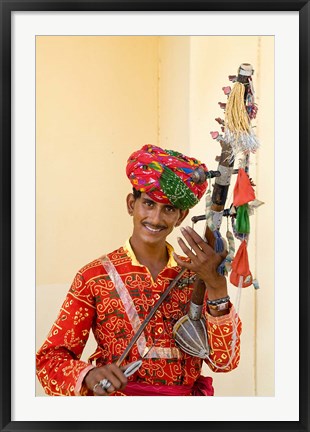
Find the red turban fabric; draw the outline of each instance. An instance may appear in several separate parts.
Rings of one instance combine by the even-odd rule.
[[[208,171],[206,166],[199,161],[172,150],[166,150],[149,144],[142,147],[142,149],[133,153],[129,158],[127,164],[126,173],[133,187],[137,190],[145,193],[152,199],[157,202],[165,204],[171,204],[177,208],[184,209],[188,209],[197,204],[207,188],[207,182],[206,180],[199,184],[195,183],[192,178],[192,173],[198,168],[202,169],[205,173]]]

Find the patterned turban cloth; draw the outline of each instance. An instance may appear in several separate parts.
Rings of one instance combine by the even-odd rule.
[[[195,183],[190,175],[198,168],[207,173],[207,167],[199,161],[172,150],[166,150],[149,144],[143,146],[142,149],[135,152],[130,156],[127,162],[126,173],[133,187],[137,190],[145,193],[156,202],[173,205],[175,207],[183,210],[191,208],[197,204],[206,190],[207,184],[206,180],[199,184]]]

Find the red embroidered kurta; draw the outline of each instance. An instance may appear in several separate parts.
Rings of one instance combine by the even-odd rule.
[[[170,260],[154,282],[148,269],[137,262],[129,243],[101,259],[97,259],[85,266],[77,273],[57,318],[45,342],[37,354],[37,375],[47,395],[94,395],[82,385],[85,376],[92,367],[92,360],[98,367],[114,362],[118,359],[145,318],[154,304],[181,270],[172,257],[172,247],[167,244]],[[142,383],[172,385],[193,385],[200,374],[203,360],[186,354],[177,347],[172,336],[173,327],[177,320],[186,314],[192,291],[192,285],[188,284],[184,287],[175,287],[160,307],[140,337],[127,358],[126,363],[137,360],[146,354],[140,369],[127,380]],[[239,362],[241,323],[232,305],[229,313],[220,317],[213,317],[204,310],[204,314],[206,318],[209,343],[211,349],[210,358],[205,360],[214,372],[227,372],[237,367]],[[98,344],[97,350],[90,358],[88,364],[80,359],[91,329]],[[237,340],[234,357],[227,368],[223,368],[231,358],[232,336],[237,326]],[[185,272],[184,279],[189,277],[191,273]],[[123,395],[119,391],[113,395]]]

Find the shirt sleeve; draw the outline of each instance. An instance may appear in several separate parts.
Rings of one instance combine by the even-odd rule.
[[[242,329],[242,324],[240,319],[233,306],[231,305],[229,314],[215,317],[206,312],[207,328],[210,351],[209,359],[205,359],[206,362],[213,372],[228,372],[234,369],[238,366],[240,358],[240,337]]]
[[[58,395],[69,396],[81,394],[82,384],[84,378],[88,371],[94,367],[90,364],[80,360],[84,348],[88,339],[95,313],[94,299],[81,273],[78,273],[75,278],[57,317],[49,333],[47,338],[37,353],[36,358],[36,370],[37,376],[45,392],[49,395]]]

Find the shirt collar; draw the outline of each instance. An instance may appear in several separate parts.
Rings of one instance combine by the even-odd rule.
[[[132,264],[136,266],[140,266],[144,267],[137,259],[131,246],[129,238],[125,243],[124,249],[126,253],[130,258],[132,260]],[[166,245],[169,257],[166,267],[169,268],[178,266],[178,265],[173,256],[173,252],[174,250],[173,246],[166,242]]]

